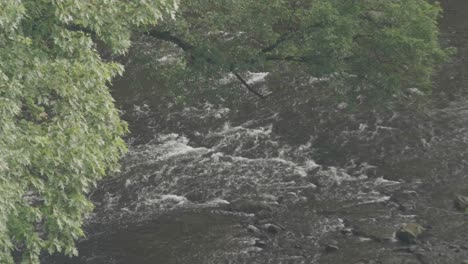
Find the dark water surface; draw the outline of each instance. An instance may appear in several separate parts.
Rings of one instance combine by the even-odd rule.
[[[124,79],[115,85],[115,94],[132,129],[129,153],[122,159],[122,174],[105,181],[91,196],[96,205],[95,213],[87,220],[87,238],[79,243],[80,257],[70,259],[58,256],[44,259],[44,263],[123,264],[219,263],[371,264],[456,264],[468,259],[468,218],[453,208],[455,194],[468,194],[467,168],[468,140],[468,102],[457,100],[446,104],[440,109],[429,110],[423,117],[401,113],[386,118],[338,119],[325,130],[317,129],[317,124],[324,122],[307,95],[296,89],[295,104],[283,105],[279,99],[264,102],[248,99],[238,104],[213,105],[205,102],[179,107],[149,96],[144,102],[125,101],[133,96]],[[444,66],[436,81],[449,99],[455,99],[457,92],[468,85],[466,56],[468,51],[468,0],[447,0],[442,2],[446,11],[441,23],[444,44],[460,48],[454,62]],[[426,230],[416,245],[408,245],[395,240],[395,232],[403,223],[420,223]],[[264,73],[252,74],[250,80],[260,85],[272,85]],[[340,111],[338,106],[331,111],[339,116]]]

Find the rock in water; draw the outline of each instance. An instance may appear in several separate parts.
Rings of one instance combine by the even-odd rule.
[[[276,234],[282,231],[282,228],[279,226],[273,224],[267,223],[269,224],[265,224],[264,227],[265,230],[272,234]]]
[[[396,236],[400,241],[411,244],[415,243],[417,238],[422,234],[425,229],[425,228],[420,225],[416,223],[411,223],[403,225],[396,233]]]
[[[335,252],[339,250],[339,247],[337,245],[333,244],[330,244],[325,246],[325,251],[329,253]]]
[[[262,233],[261,232],[257,227],[256,227],[252,225],[248,225],[247,230],[252,233],[257,235]]]
[[[468,197],[460,195],[457,195],[454,201],[454,204],[456,208],[457,209],[464,212],[468,213]]]
[[[265,241],[261,240],[256,240],[255,242],[255,246],[261,248],[265,248],[267,247],[267,243]]]

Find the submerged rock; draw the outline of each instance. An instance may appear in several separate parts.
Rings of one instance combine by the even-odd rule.
[[[247,228],[248,231],[254,234],[261,234],[261,232],[258,228],[253,225],[248,225]]]
[[[410,224],[406,224],[399,229],[396,233],[396,238],[403,242],[412,244],[415,243],[417,238],[424,232],[425,228],[420,225],[416,223],[408,223]]]
[[[269,224],[265,224],[264,227],[265,230],[272,234],[276,234],[282,231],[283,229],[283,228],[279,226],[274,224],[268,223]]]
[[[255,242],[255,246],[261,248],[266,248],[267,246],[267,245],[266,241],[262,240],[256,240]]]
[[[339,250],[339,247],[337,245],[333,244],[330,244],[325,246],[325,251],[329,253],[335,252]]]
[[[345,229],[341,229],[340,232],[341,234],[346,235],[348,236],[353,234],[353,229],[351,228],[343,228]]]

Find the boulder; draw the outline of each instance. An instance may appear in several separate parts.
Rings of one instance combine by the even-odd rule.
[[[411,244],[415,243],[418,237],[424,232],[425,228],[420,225],[416,223],[410,223],[402,226],[396,233],[396,238],[403,242]]]
[[[255,246],[261,248],[266,248],[267,246],[267,245],[266,241],[258,239],[258,240],[255,241]]]
[[[247,228],[248,231],[254,234],[261,234],[261,232],[258,228],[253,225],[248,225]]]
[[[339,247],[337,245],[333,244],[330,244],[325,246],[325,250],[328,254],[329,253],[335,252],[339,250]]]
[[[457,195],[455,199],[454,200],[454,204],[455,208],[466,213],[468,213],[468,197],[460,195]]]
[[[268,223],[269,224],[265,224],[264,227],[265,230],[272,234],[276,234],[282,231],[283,229],[283,228],[279,226],[274,224]]]

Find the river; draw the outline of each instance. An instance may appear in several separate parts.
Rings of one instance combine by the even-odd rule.
[[[466,55],[468,50],[468,2],[464,0],[447,0],[442,2],[445,12],[441,24],[443,44],[458,47],[458,53],[452,62],[443,66],[436,79],[436,93],[440,93],[442,103],[421,114],[398,112],[383,116],[342,114],[340,104],[323,109],[316,105],[309,91],[298,86],[291,92],[276,95],[264,102],[247,95],[239,101],[213,104],[201,99],[183,107],[152,98],[139,102],[132,100],[134,92],[129,91],[125,79],[118,81],[113,88],[117,103],[125,113],[133,133],[128,137],[129,152],[122,160],[121,173],[105,180],[90,196],[96,205],[94,213],[88,217],[86,227],[87,237],[78,243],[79,257],[70,259],[59,256],[44,257],[44,263],[117,264],[198,264],[242,263],[335,264],[456,264],[468,259],[468,217],[454,209],[453,200],[457,194],[468,194],[467,168],[468,140],[468,102],[455,99],[458,91],[468,88]],[[395,239],[395,232],[404,223],[418,223],[426,229],[416,244],[408,245]],[[273,85],[269,74],[255,73],[249,79],[259,87]],[[310,80],[309,85],[318,83],[322,80]]]

